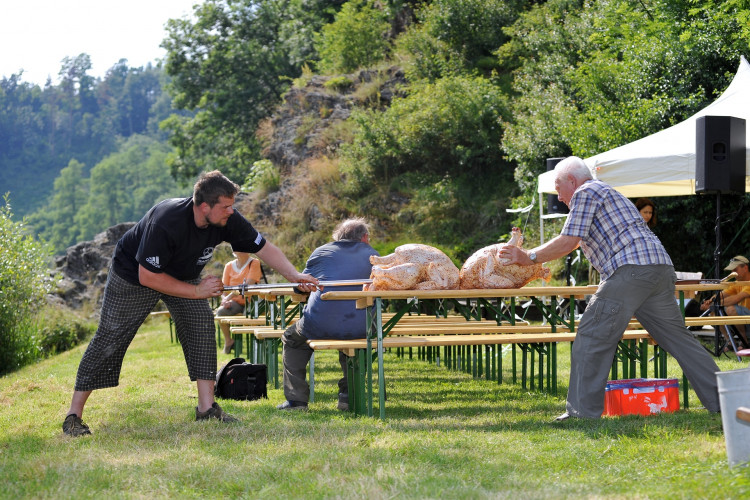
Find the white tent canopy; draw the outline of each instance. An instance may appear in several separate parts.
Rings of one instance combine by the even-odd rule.
[[[609,184],[628,197],[645,197],[691,195],[695,193],[696,119],[702,116],[733,116],[750,121],[750,64],[742,56],[738,71],[727,89],[716,101],[681,123],[633,142],[585,159],[586,164],[591,168],[597,178]],[[538,181],[538,193],[554,193],[554,171],[540,174]],[[746,191],[750,186],[750,148],[746,155]],[[750,146],[750,140],[745,143]]]

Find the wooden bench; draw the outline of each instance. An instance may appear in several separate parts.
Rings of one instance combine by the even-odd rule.
[[[221,316],[214,315],[214,320],[216,324],[217,343],[218,347],[222,347],[222,342],[223,336],[221,330],[221,324],[231,325],[265,325],[267,321],[263,318],[252,318],[241,314],[243,315]]]
[[[267,324],[265,318],[253,318],[242,316],[217,316],[216,320],[223,324],[229,324],[231,328],[231,326],[263,326]]]
[[[470,351],[454,355],[446,351],[446,364],[451,368],[458,369],[502,383],[502,356],[493,355],[489,349],[485,349],[485,370],[480,369],[482,357],[479,351],[480,346],[519,345],[523,349],[522,386],[526,387],[526,373],[528,368],[530,385],[533,390],[536,379],[541,390],[545,384],[550,392],[556,393],[557,387],[557,343],[574,341],[575,332],[556,333],[509,333],[459,334],[434,336],[424,335],[404,335],[388,336],[382,339],[382,349],[414,347],[449,348],[471,347]],[[347,372],[349,387],[350,407],[355,414],[373,415],[372,351],[376,344],[366,339],[350,340],[321,340],[308,340],[308,344],[314,350],[338,350],[348,355]],[[646,375],[648,360],[648,344],[650,337],[645,330],[630,330],[623,334],[622,342],[631,343],[640,342],[638,353],[642,376]],[[380,359],[378,377],[381,419],[384,417],[384,375]],[[537,378],[534,375],[534,353],[539,354]],[[531,361],[527,364],[527,354],[531,354]],[[513,374],[515,383],[515,355]],[[545,374],[545,355],[547,369]],[[616,357],[613,365],[619,361]]]
[[[266,363],[269,369],[269,373],[274,382],[275,388],[279,387],[279,361],[278,356],[281,344],[280,338],[285,330],[266,325],[265,320],[257,320],[253,321],[236,319],[227,319],[234,342],[234,353],[236,357],[243,356],[243,346],[247,346],[247,359],[254,363]],[[426,328],[433,325],[443,327],[450,324],[465,324],[466,320],[461,316],[442,318],[437,318],[433,316],[423,315],[419,316],[406,316],[402,321],[403,325],[413,324],[422,325]],[[311,395],[311,402],[314,397],[314,354],[309,363]],[[295,322],[297,318],[291,318],[288,326]],[[494,324],[494,322],[480,322],[484,324]]]
[[[176,339],[178,343],[179,342],[174,331],[173,320],[169,311],[154,311],[148,314],[151,317],[168,317],[170,336],[170,342],[175,342]]]
[[[391,330],[389,336],[419,336],[520,333],[524,335],[531,334],[553,334],[552,325],[498,325],[493,321],[467,321],[461,316],[438,319],[427,316],[413,316],[401,322]],[[235,356],[242,356],[243,344],[247,346],[247,359],[255,363],[264,363],[268,365],[270,377],[274,380],[274,387],[279,388],[279,354],[284,330],[268,326],[240,325],[230,327],[234,339]],[[463,357],[469,355],[465,349],[455,348],[450,352],[448,345],[460,346],[461,342],[445,345],[445,361],[454,369],[464,366],[467,371],[477,376],[477,371],[482,372],[482,360],[473,363],[462,361]],[[532,367],[535,355],[538,351],[542,361],[546,347],[534,343],[528,336],[523,338],[528,342],[506,342],[510,344],[522,344],[523,364],[520,377],[522,385],[526,389],[527,358],[531,358]],[[418,347],[418,358],[440,365],[440,354],[433,355],[436,344],[422,344],[416,343],[408,346],[409,358],[413,356],[412,347]],[[315,366],[313,353],[309,365],[310,402],[314,400],[314,380]],[[517,382],[517,370],[516,353],[514,348],[512,355],[513,371],[513,383]],[[496,360],[495,343],[489,343],[492,349],[484,355]],[[634,361],[629,371],[625,360],[623,360],[623,373],[635,372]],[[397,345],[397,355],[403,355],[403,345]],[[531,389],[536,386],[531,372],[529,376]],[[540,388],[544,387],[544,380],[540,379],[538,383]],[[491,372],[494,379],[495,370],[494,365]],[[232,319],[231,323],[242,323]],[[629,326],[633,327],[638,324],[634,322]],[[558,326],[563,332],[570,332]],[[540,368],[540,376],[544,372]],[[488,363],[487,370],[491,369]]]
[[[284,330],[279,328],[275,328],[264,323],[229,319],[230,330],[235,341],[234,348],[235,356],[242,356],[243,350],[243,345],[247,345],[247,358],[253,362],[263,362],[269,364],[269,373],[275,373],[274,379],[278,381],[278,355],[280,344],[280,337]],[[401,335],[401,329],[414,324],[413,328],[419,328],[416,333],[411,329],[412,334],[441,334],[448,330],[463,328],[467,323],[466,319],[461,316],[454,316],[443,318],[424,315],[420,316],[409,316],[402,318],[393,335]],[[471,325],[484,326],[488,328],[499,326],[493,321],[472,321]],[[518,327],[508,329],[508,324],[504,327],[498,329],[498,333],[505,331],[517,331]],[[550,327],[543,327],[538,331],[542,332],[551,331]],[[311,360],[310,369],[314,374],[314,360]],[[298,318],[292,318],[287,326],[293,323]]]

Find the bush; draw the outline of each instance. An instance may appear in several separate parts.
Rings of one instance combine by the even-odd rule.
[[[500,144],[503,129],[500,118],[508,114],[506,97],[486,78],[453,77],[441,79],[435,83],[416,87],[408,97],[394,99],[391,107],[385,111],[355,112],[352,116],[359,128],[351,145],[345,145],[342,152],[353,182],[358,182],[366,190],[375,179],[387,182],[403,173],[414,171],[442,176],[446,175],[457,176],[467,173],[480,176],[490,170],[509,168],[503,159]]]
[[[406,71],[409,81],[424,79],[434,81],[443,77],[469,72],[478,69],[488,74],[499,65],[494,52],[505,43],[508,38],[503,28],[513,22],[526,2],[502,0],[436,0],[429,3],[419,10],[418,15],[420,22],[415,24],[396,41],[396,53],[407,59]]]
[[[373,2],[366,0],[351,0],[344,5],[333,23],[324,26],[321,32],[316,38],[315,46],[320,56],[319,69],[325,73],[347,73],[362,67],[371,65],[383,59],[386,55],[389,49],[390,42],[387,36],[390,26],[387,15],[384,11],[373,6]]]
[[[36,336],[36,344],[41,356],[46,357],[71,349],[93,335],[96,329],[96,324],[81,319],[69,312],[57,309],[49,308],[45,311],[43,325]]]
[[[249,191],[257,191],[263,196],[278,190],[281,184],[281,180],[279,171],[270,160],[260,160],[253,163],[253,164],[242,188]]]
[[[4,198],[4,206],[0,208],[0,272],[0,374],[7,373],[38,358],[38,349],[33,340],[33,332],[35,328],[35,312],[44,301],[45,294],[51,289],[52,281],[49,275],[47,258],[50,254],[49,248],[26,233],[24,222],[13,222],[8,194]]]
[[[331,78],[324,83],[324,88],[334,91],[344,91],[350,88],[353,84],[352,80],[346,76],[338,76]]]

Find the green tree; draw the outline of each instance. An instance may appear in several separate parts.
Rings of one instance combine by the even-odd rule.
[[[168,36],[161,45],[167,50],[166,71],[172,78],[170,86],[176,107],[196,113],[191,117],[173,115],[161,125],[172,134],[170,141],[178,151],[170,166],[174,176],[183,181],[190,180],[203,170],[219,169],[238,183],[242,181],[250,165],[260,157],[260,147],[255,135],[259,121],[270,115],[289,85],[290,79],[299,76],[303,62],[313,54],[312,33],[330,19],[331,11],[339,2],[295,0],[241,0],[229,2],[208,0],[196,8],[194,19],[170,20],[167,24]]]
[[[185,189],[178,188],[176,181],[170,177],[166,164],[166,159],[171,150],[169,146],[146,136],[134,135],[124,142],[117,152],[104,159],[92,168],[89,181],[90,190],[86,202],[74,216],[73,225],[78,231],[78,240],[87,240],[109,227],[123,222],[139,220],[155,202],[170,197],[187,194]]]
[[[83,172],[86,176],[90,168],[118,147],[119,139],[138,133],[151,135],[165,141],[166,135],[157,124],[173,112],[169,95],[162,90],[167,81],[165,72],[160,67],[128,68],[126,60],[121,60],[109,70],[103,80],[89,76],[90,58],[85,54],[64,60],[60,71],[61,83],[55,86],[50,81],[43,87],[23,82],[22,73],[0,80],[0,192],[10,191],[13,195],[15,213],[25,215],[43,207],[53,190],[53,181],[59,175],[60,169],[74,159],[83,164]]]
[[[106,157],[92,168],[89,177],[85,177],[82,164],[73,160],[60,172],[60,176],[55,180],[53,196],[44,208],[29,216],[29,223],[49,242],[56,252],[61,252],[75,243],[93,238],[98,233],[118,223],[139,220],[155,202],[170,197],[188,195],[187,189],[178,187],[177,182],[172,179],[166,166],[167,157],[172,150],[169,145],[147,136],[133,135],[122,143],[116,152]]]
[[[0,209],[0,276],[0,375],[11,371],[36,358],[39,354],[33,339],[35,320],[35,313],[44,301],[44,296],[51,288],[48,264],[49,253],[46,246],[29,235],[24,222],[14,222],[8,195],[4,199],[4,205]]]
[[[748,41],[737,38],[736,33],[744,31],[740,20],[746,17],[748,11],[736,8],[741,2],[710,2],[716,9],[691,8],[696,2],[663,0],[634,4],[625,0],[586,4],[565,0],[555,0],[536,6],[523,15],[509,31],[513,39],[499,51],[502,61],[516,67],[514,86],[519,95],[514,101],[513,123],[509,125],[503,144],[510,157],[520,163],[516,178],[526,190],[531,190],[534,176],[543,169],[544,158],[572,153],[585,157],[632,141],[683,120],[710,102],[730,81],[740,57],[748,48]]]
[[[42,205],[41,199],[47,196],[53,183],[51,178],[41,189],[39,184],[45,184],[49,158],[54,154],[48,140],[45,115],[43,90],[39,86],[29,84],[22,81],[21,75],[13,75],[0,81],[0,193],[12,192],[15,201],[14,206],[17,212],[23,214],[28,212],[30,207]]]
[[[502,153],[499,146],[502,135],[502,127],[499,118],[507,114],[508,107],[506,97],[486,78],[456,76],[414,88],[409,96],[395,99],[390,107],[383,111],[374,110],[355,113],[354,118],[359,128],[352,145],[344,147],[344,156],[362,178],[379,179],[388,182],[398,175],[412,171],[441,175],[468,172],[479,174],[495,168],[502,163]]]
[[[426,79],[432,81],[442,77],[463,73],[473,73],[477,72],[488,74],[493,70],[501,69],[493,53],[509,39],[503,28],[512,24],[518,16],[522,8],[527,2],[520,0],[436,0],[426,3],[418,12],[419,23],[414,24],[397,42],[398,50],[406,61],[407,74],[411,80]]]
[[[60,175],[54,180],[54,190],[51,198],[45,207],[28,217],[28,223],[54,248],[60,251],[64,249],[78,241],[79,231],[74,221],[76,216],[85,204],[88,198],[88,182],[83,173],[83,164],[73,159],[60,171]]]
[[[331,74],[351,72],[361,67],[369,66],[385,58],[389,50],[390,42],[388,35],[391,25],[386,11],[376,6],[372,0],[351,0],[345,4],[337,15],[334,22],[324,26],[316,40],[316,45],[320,58],[318,66],[323,73]]]
[[[507,98],[491,81],[482,77],[455,76],[417,87],[407,97],[395,99],[385,111],[356,112],[353,116],[359,127],[352,143],[342,147],[343,168],[348,175],[349,196],[363,200],[362,205],[371,205],[368,200],[383,196],[384,190],[391,189],[411,198],[395,218],[427,241],[456,246],[456,255],[467,258],[470,249],[494,240],[507,229],[507,218],[499,208],[512,192],[512,166],[504,160],[500,145],[503,129],[500,118],[508,113]],[[475,231],[478,224],[483,228],[482,232]]]
[[[703,2],[663,0],[635,3],[624,0],[588,3],[554,0],[532,7],[508,31],[513,38],[498,52],[502,63],[515,68],[513,118],[503,139],[503,146],[509,157],[517,162],[516,180],[527,194],[526,203],[532,197],[537,175],[543,171],[545,157],[573,155],[587,157],[651,134],[685,119],[712,101],[728,84],[736,70],[740,55],[749,51],[748,39],[737,35],[748,32],[742,21],[748,17],[747,1]],[[709,269],[711,237],[713,223],[710,217],[700,217],[701,223],[683,223],[684,214],[705,214],[705,197],[690,197],[665,203],[659,215],[661,222],[672,221],[675,228],[657,230],[668,250],[672,250],[678,268],[696,270]],[[691,257],[675,250],[685,238],[708,243]]]

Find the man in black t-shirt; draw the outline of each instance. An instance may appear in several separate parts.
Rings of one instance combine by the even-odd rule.
[[[80,363],[70,408],[63,424],[64,434],[74,436],[90,434],[89,428],[81,419],[85,403],[93,390],[117,386],[124,355],[138,329],[160,299],[165,303],[176,326],[177,336],[182,346],[190,378],[197,383],[198,401],[196,420],[215,418],[223,422],[235,422],[234,418],[222,411],[213,399],[217,360],[213,314],[206,298],[221,296],[223,286],[220,278],[215,276],[200,277],[201,271],[212,257],[215,246],[222,242],[230,243],[234,251],[253,253],[291,282],[307,283],[299,288],[306,292],[317,289],[317,278],[297,271],[280,249],[264,239],[233,206],[239,187],[217,171],[202,175],[195,184],[193,198],[166,200],[156,205],[122,237],[116,246],[104,294],[99,326]]]

